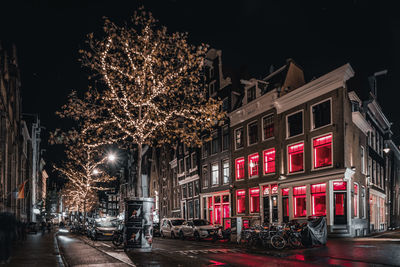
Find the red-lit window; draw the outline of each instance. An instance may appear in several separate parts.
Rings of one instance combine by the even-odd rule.
[[[331,166],[332,164],[332,135],[331,134],[317,138],[313,140],[314,160],[314,168],[318,168],[322,167]]]
[[[268,185],[264,186],[263,187],[263,194],[264,196],[268,196],[270,193],[270,186]]]
[[[239,190],[236,192],[237,202],[237,212],[238,214],[242,214],[245,213],[245,190]]]
[[[306,210],[306,186],[299,186],[293,188],[294,208],[294,217],[305,217],[307,213]]]
[[[258,152],[257,154],[253,154],[248,156],[249,166],[249,177],[253,177],[258,175],[258,165],[259,157]]]
[[[213,223],[213,202],[212,197],[208,197],[208,205],[209,217],[210,223]]]
[[[239,158],[235,160],[235,174],[236,180],[244,179],[244,158]]]
[[[249,188],[250,202],[250,212],[253,213],[258,213],[259,211],[260,205],[260,201],[259,188],[251,188],[250,190]]]
[[[297,143],[299,144],[292,145],[288,147],[289,163],[289,173],[295,173],[293,172],[303,171],[304,167],[303,166],[303,160],[304,154],[303,156],[304,148],[304,143]]]
[[[347,182],[339,181],[335,181],[337,182],[333,182],[333,189],[336,191],[342,191],[347,189]]]
[[[264,174],[273,173],[275,172],[275,150],[274,148],[272,149],[266,150],[263,152],[264,166]]]
[[[354,184],[354,216],[357,217],[358,217],[358,186],[355,182]]]
[[[336,194],[335,195],[335,215],[340,216],[346,215],[345,214],[345,193],[338,193]]]
[[[273,184],[272,186],[271,184],[271,188],[272,194],[277,194],[278,192],[278,185],[277,184]]]
[[[243,227],[244,229],[248,229],[250,227],[249,220],[243,220]]]
[[[311,196],[312,204],[312,215],[315,216],[325,216],[326,214],[326,183],[320,183],[322,184],[317,184],[311,185],[311,189],[312,197]]]
[[[282,191],[282,196],[288,196],[289,194],[289,188],[283,188]]]

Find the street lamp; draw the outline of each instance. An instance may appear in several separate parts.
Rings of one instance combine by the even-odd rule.
[[[110,162],[114,162],[116,160],[116,156],[113,154],[109,154],[108,157],[107,157]]]
[[[386,154],[390,152],[390,148],[389,147],[385,147],[383,150]]]

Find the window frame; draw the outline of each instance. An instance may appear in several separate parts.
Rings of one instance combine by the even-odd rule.
[[[258,125],[258,120],[254,120],[250,122],[247,125],[247,141],[248,147],[258,144],[260,140],[259,141],[258,128],[259,130]],[[257,128],[256,135],[257,139],[255,143],[250,144],[250,133],[249,129],[250,125],[254,124],[254,122],[257,126]]]
[[[239,127],[235,129],[234,130],[234,136],[233,138],[234,142],[234,146],[235,150],[243,149],[245,145],[244,131],[244,127],[242,126]],[[241,147],[237,147],[237,145],[236,132],[240,130],[242,130],[242,145]]]
[[[230,180],[230,162],[229,158],[225,158],[227,159],[222,160],[222,178],[223,178],[222,180],[223,184],[229,184]],[[226,162],[228,165],[228,173],[227,180],[228,181],[224,182],[225,180],[224,169],[225,171],[224,165]]]
[[[245,167],[245,157],[239,157],[234,160],[235,176],[235,181],[241,181],[245,180],[246,175],[244,174],[246,174]],[[243,177],[239,179],[238,180],[238,176],[237,161],[239,160],[243,160]]]
[[[362,174],[366,174],[366,173],[365,169],[366,170],[365,166],[366,168],[365,160],[366,156],[365,158],[365,149],[363,145],[360,145],[360,150],[361,166],[361,172]]]
[[[264,177],[266,175],[274,175],[276,172],[276,151],[275,147],[271,147],[271,148],[266,149],[262,151],[262,156],[263,160],[262,158],[263,169],[263,173]],[[274,160],[275,166],[274,165],[275,170],[272,172],[268,172],[268,174],[265,170],[265,153],[270,151],[273,150],[274,150],[275,154],[274,156]]]
[[[246,190],[244,189],[238,189],[238,191],[237,189],[235,193],[236,201],[236,214],[245,214],[246,212],[246,204],[244,204],[244,210],[243,212],[239,212],[238,206],[239,208],[238,201],[239,192],[244,192],[243,196],[244,198],[244,203],[246,200]],[[241,196],[242,198],[242,195]]]
[[[261,118],[261,124],[262,128],[261,126],[262,134],[262,141],[270,140],[276,137],[275,136],[273,133],[273,136],[271,137],[265,138],[264,133],[264,118],[271,117],[272,115],[272,118],[274,126],[274,131],[275,133],[275,114],[273,113],[271,113],[266,115]]]
[[[286,146],[287,162],[287,175],[291,175],[303,173],[305,172],[305,141],[303,140],[289,144]],[[303,170],[294,172],[290,172],[290,158],[289,147],[295,145],[303,143]]]
[[[214,130],[213,132],[212,130],[211,137],[211,148],[210,155],[214,155],[220,152],[219,150],[220,146],[218,130]],[[214,146],[214,142],[216,142],[216,151],[214,152],[213,150]],[[214,138],[215,137],[217,138]]]
[[[204,164],[203,166],[202,164],[202,172],[201,174],[203,179],[202,188],[208,188],[209,186],[209,177],[208,164]],[[206,176],[208,177],[204,177],[204,171],[205,167],[207,171],[207,172]],[[207,181],[207,184],[205,185],[204,181]]]
[[[184,158],[184,173],[189,173],[191,168],[191,157],[188,155],[187,154]],[[189,161],[189,166],[187,166],[187,165]],[[188,167],[190,168],[187,168]]]
[[[256,178],[260,176],[260,163],[259,165],[260,160],[260,156],[258,152],[250,154],[247,156],[248,162],[248,175],[249,179]],[[250,157],[257,155],[258,159],[257,160],[257,174],[253,175],[251,175],[251,174]]]
[[[222,138],[221,142],[222,144],[221,148],[221,152],[229,150],[229,144],[230,140],[229,135],[230,134],[229,131],[229,126],[227,125],[223,125],[222,128]],[[227,136],[228,136],[226,144],[226,148],[224,147],[225,143],[224,140],[225,132]]]
[[[299,109],[301,110],[297,110],[291,113],[286,115],[285,119],[286,133],[286,139],[289,139],[294,138],[300,136],[304,134],[304,109]],[[298,134],[293,136],[289,136],[288,118],[289,117],[295,114],[302,112],[302,132]]]
[[[359,195],[360,189],[359,183],[355,182],[353,184],[353,191],[354,189],[353,198],[353,204],[354,218],[360,218],[360,209],[359,205],[360,203],[359,199],[360,193]],[[356,192],[355,187],[357,187],[357,191]]]
[[[210,164],[211,168],[211,187],[214,187],[219,186],[220,182],[219,172],[220,172],[219,166],[219,162],[217,161],[215,162],[214,162]],[[217,176],[217,180],[215,184],[213,182],[213,166],[217,166],[217,172],[216,170]]]
[[[334,137],[333,132],[328,132],[311,138],[311,149],[312,153],[311,157],[312,161],[311,171],[316,171],[331,168],[333,168],[334,164],[333,150],[334,146]],[[314,140],[321,137],[327,136],[330,135],[331,135],[331,161],[333,162],[330,164],[332,165],[315,168],[315,161],[314,163],[315,158],[314,153]]]
[[[296,218],[306,218],[307,216],[307,211],[308,213],[307,206],[307,185],[303,185],[299,186],[295,186],[292,188],[293,206],[294,210],[293,211],[293,217]],[[296,200],[297,198],[301,198],[304,199],[305,203],[305,207],[306,215],[304,216],[296,216],[296,211],[297,207],[296,204]],[[305,187],[305,193],[303,194],[295,194],[295,188],[299,188],[301,187]]]
[[[209,155],[209,150],[208,143],[210,142],[206,141],[204,140],[206,140],[206,136],[202,136],[202,141],[201,154],[201,158],[204,159],[208,157]]]
[[[330,98],[325,98],[325,99],[315,103],[310,106],[310,132],[321,129],[324,127],[331,126],[333,123],[332,101],[332,97],[328,97]],[[319,127],[315,127],[315,126],[312,109],[313,109],[313,107],[322,103],[327,102],[325,101],[330,101],[330,123]]]
[[[259,187],[252,187],[248,189],[249,199],[249,214],[259,214],[261,209],[260,206],[261,204],[260,189]],[[252,211],[252,197],[253,197],[257,194],[252,194],[251,191],[254,190],[258,190],[258,208],[258,212],[256,211]]]
[[[192,152],[190,156],[191,160],[191,167],[190,171],[194,171],[198,169],[196,156],[196,152]],[[194,162],[192,161],[195,160]]]

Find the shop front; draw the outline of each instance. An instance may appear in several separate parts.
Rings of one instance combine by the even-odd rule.
[[[202,194],[201,199],[202,219],[206,219],[211,223],[215,225],[223,226],[225,229],[230,227],[230,220],[226,220],[231,217],[231,200],[230,196],[229,191],[225,191],[215,192],[212,193]]]
[[[376,190],[372,189],[370,189],[369,201],[370,207],[370,232],[384,231],[387,229],[386,208],[385,202],[386,198],[386,195]]]

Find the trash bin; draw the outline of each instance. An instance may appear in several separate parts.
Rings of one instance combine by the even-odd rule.
[[[153,222],[154,200],[153,198],[133,198],[135,199],[125,200],[125,227],[124,233],[125,237],[124,245],[126,251],[132,249],[139,252],[150,252],[152,248],[153,236]]]

